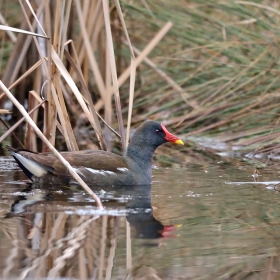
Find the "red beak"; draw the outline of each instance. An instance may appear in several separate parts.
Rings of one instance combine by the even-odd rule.
[[[169,142],[172,142],[177,144],[184,145],[183,141],[176,136],[170,133],[163,124],[161,124],[163,131],[164,131],[166,136],[165,135],[165,139]]]
[[[170,225],[164,226],[163,232],[162,233],[162,237],[167,238],[172,238],[181,236],[179,234],[175,234],[182,225],[180,224],[178,225]]]

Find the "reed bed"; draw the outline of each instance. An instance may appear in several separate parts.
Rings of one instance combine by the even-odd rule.
[[[257,1],[204,0],[174,1],[163,0],[123,1],[74,0],[48,1],[18,1],[12,0],[1,3],[1,29],[0,72],[1,76],[0,111],[3,121],[10,127],[1,137],[1,144],[13,130],[18,138],[12,136],[12,145],[39,151],[54,150],[53,148],[73,150],[91,147],[93,141],[97,148],[125,152],[130,133],[130,127],[136,127],[147,118],[162,121],[183,138],[205,136],[214,138],[240,150],[261,152],[265,155],[277,154],[279,147],[279,70],[278,56],[280,12],[280,2],[271,0]],[[85,280],[89,277],[110,279],[116,248],[116,238],[119,225],[117,217],[110,220],[107,216],[71,217],[65,213],[32,213],[30,228],[26,231],[20,218],[15,218],[18,224],[5,228],[7,237],[29,231],[30,235],[14,238],[13,250],[5,265],[4,275],[10,275],[13,268],[11,260],[20,252],[29,262],[20,275],[21,279],[31,276],[38,277],[75,276]],[[239,279],[258,272],[265,267],[268,279],[274,271],[273,264],[278,261],[278,248],[272,248],[267,254],[248,258],[249,269],[240,263],[234,265],[223,263],[199,279],[211,279],[219,277]],[[164,164],[185,164],[189,161],[201,162],[204,157],[181,146],[176,154],[168,144],[156,155],[156,160]],[[42,247],[33,256],[28,244],[29,240],[37,241],[42,240]],[[139,271],[127,257],[127,278]],[[17,99],[21,113],[15,107],[7,108],[12,95]],[[160,279],[153,266],[143,271],[155,279]],[[41,129],[48,140],[42,145],[36,139]],[[240,232],[250,230],[243,223]],[[12,111],[10,120],[2,114],[10,114],[7,110]],[[50,265],[48,271],[43,268],[48,260]],[[36,230],[44,228],[40,235],[36,235]],[[22,126],[23,120],[28,120],[28,125]],[[67,221],[71,226],[63,228]]]
[[[44,133],[54,143],[58,126],[65,142],[56,142],[60,148],[77,149],[79,139],[75,140],[81,130],[86,131],[83,143],[87,144],[95,141],[101,149],[112,148],[112,127],[120,131],[123,152],[128,142],[130,123],[135,126],[147,118],[163,121],[184,138],[205,136],[219,139],[231,148],[261,152],[265,154],[277,153],[279,140],[278,117],[279,84],[278,79],[280,69],[278,64],[279,6],[278,1],[206,1],[187,1],[147,0],[134,2],[126,1],[114,1],[104,5],[105,1],[62,1],[36,6],[35,2],[30,2],[34,13],[38,14],[36,21],[27,2],[10,1],[2,5],[2,25],[7,24],[7,30],[1,33],[1,74],[3,83],[10,88],[20,103],[28,98],[27,92],[32,90],[39,95],[41,91],[48,101],[47,110],[38,116],[44,115]],[[36,33],[35,38],[22,32],[18,33],[11,32],[13,27]],[[86,103],[80,106],[77,101],[78,92],[82,93]],[[96,132],[97,141],[89,137],[92,126]],[[12,118],[14,122],[22,117],[13,110]],[[98,114],[103,117],[108,126],[98,122]],[[1,96],[1,109],[5,107],[6,97]],[[23,142],[24,132],[19,133],[19,137]],[[27,23],[26,17],[33,26],[33,30]],[[59,123],[55,126],[55,121],[57,114]],[[36,148],[34,137],[31,146]],[[128,127],[125,138],[124,127]],[[187,150],[181,147],[182,153]],[[38,28],[38,22],[43,26]]]
[[[197,137],[205,136],[217,138],[228,144],[242,150],[259,150],[270,144],[273,153],[273,146],[279,142],[279,130],[278,126],[279,116],[278,103],[279,99],[278,88],[279,65],[278,61],[279,3],[275,1],[203,1],[166,1],[145,1],[146,6],[140,1],[131,5],[127,4],[123,5],[128,9],[127,18],[136,17],[141,26],[132,21],[133,27],[137,32],[138,46],[145,42],[144,30],[152,30],[156,26],[160,26],[167,18],[172,21],[173,27],[165,38],[154,51],[152,60],[158,67],[180,86],[182,90],[176,90],[159,77],[157,73],[148,66],[141,69],[142,82],[136,91],[134,104],[139,119],[152,118],[162,118],[167,123],[176,127],[176,133],[181,133],[186,137],[193,135]]]

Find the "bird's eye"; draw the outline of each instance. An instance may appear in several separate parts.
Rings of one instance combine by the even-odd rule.
[[[156,129],[156,133],[159,133],[161,131],[158,129]]]

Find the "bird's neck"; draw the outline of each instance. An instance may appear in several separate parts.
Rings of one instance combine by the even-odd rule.
[[[156,149],[157,148],[150,145],[142,145],[138,143],[130,143],[127,150],[126,155],[126,157],[130,159],[138,168],[140,167],[142,171],[151,169],[152,163],[153,155]]]

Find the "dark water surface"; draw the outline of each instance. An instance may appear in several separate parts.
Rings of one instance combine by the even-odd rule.
[[[93,200],[79,189],[59,186],[33,186],[21,181],[26,178],[11,162],[1,161],[0,185],[0,271],[2,279],[233,279],[280,279],[279,251],[280,247],[280,199],[278,189],[280,168],[276,167],[259,168],[258,182],[254,182],[253,174],[256,167],[245,162],[234,161],[230,163],[221,161],[208,165],[191,165],[183,169],[154,169],[152,186],[135,187],[129,190],[100,193],[106,210],[97,209]]]

